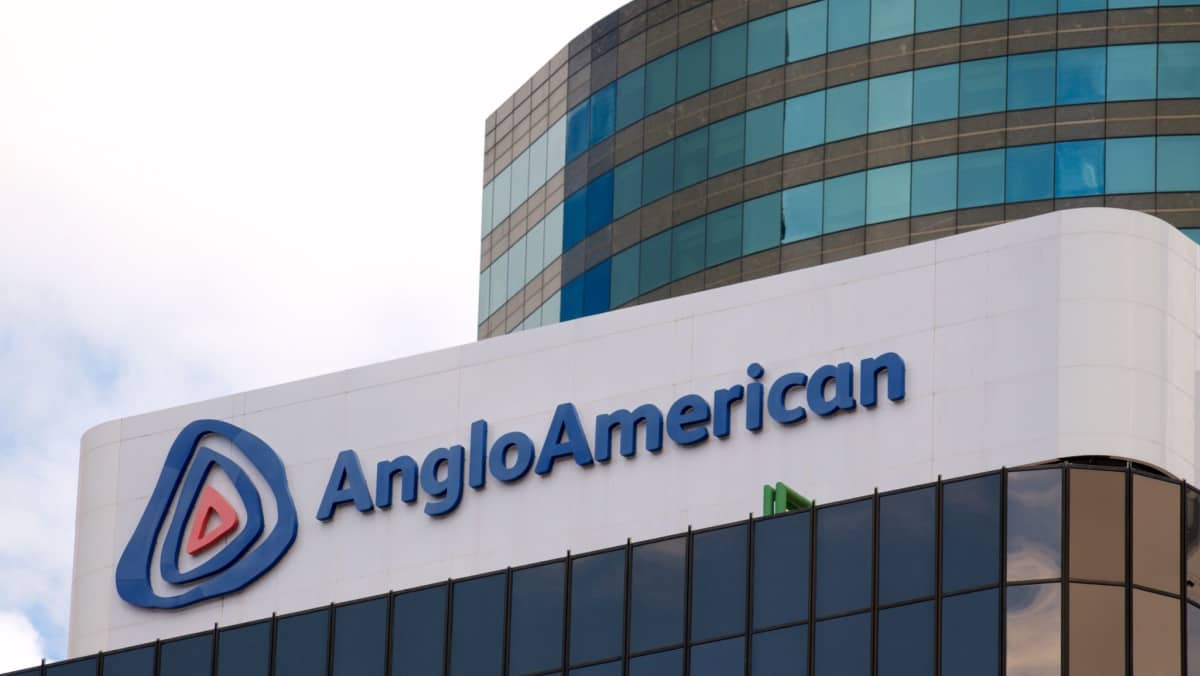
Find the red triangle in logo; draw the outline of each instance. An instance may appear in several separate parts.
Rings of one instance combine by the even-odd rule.
[[[239,519],[236,511],[232,506],[220,493],[210,486],[206,486],[200,496],[195,512],[194,524],[186,545],[186,552],[190,555],[194,555],[210,547],[221,538],[238,527]],[[216,520],[212,527],[208,527],[210,520],[215,515]]]

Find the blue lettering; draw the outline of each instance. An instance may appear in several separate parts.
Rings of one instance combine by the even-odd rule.
[[[560,457],[573,456],[579,466],[590,466],[593,462],[590,448],[575,406],[569,402],[558,405],[549,427],[546,438],[537,461],[535,472],[540,475],[549,474],[552,470],[554,461]]]
[[[317,513],[317,520],[326,521],[332,519],[335,508],[343,504],[353,503],[360,513],[373,511],[373,505],[357,454],[352,450],[344,450],[338,455]]]
[[[487,443],[488,431],[488,423],[484,420],[477,420],[471,425],[469,459],[470,463],[469,474],[469,483],[470,487],[477,490],[484,487],[486,480]]]
[[[636,452],[637,431],[639,424],[643,424],[645,430],[646,450],[657,453],[661,451],[663,443],[663,415],[657,407],[650,404],[645,404],[632,411],[621,409],[608,414],[602,414],[596,417],[596,444],[595,459],[600,462],[608,462],[611,457],[611,445],[613,430],[617,430],[620,437],[620,454],[625,457],[633,457]]]
[[[401,456],[389,461],[378,462],[376,480],[376,506],[382,509],[390,507],[392,503],[393,483],[395,474],[400,474],[402,479],[401,500],[406,503],[416,502],[417,496],[417,488],[419,477],[419,469],[415,460],[408,456]]]
[[[752,382],[746,386],[746,430],[757,432],[763,428],[763,385],[758,382]],[[747,369],[747,375],[756,381],[762,378],[764,374],[764,368],[759,363],[751,363]]]
[[[826,365],[819,368],[813,373],[808,386],[807,396],[809,408],[822,417],[833,414],[839,410],[853,410],[856,405],[853,395],[854,372],[851,364],[843,363],[836,366]],[[825,400],[825,392],[830,381],[834,387],[834,400]]]
[[[423,461],[421,469],[421,485],[425,492],[433,498],[442,498],[436,502],[430,501],[425,504],[424,511],[431,516],[441,516],[454,510],[460,504],[463,490],[463,468],[465,461],[465,453],[462,446],[456,445],[449,448],[440,448],[430,452]],[[442,479],[437,478],[443,464],[446,468],[446,476]]]
[[[730,424],[732,404],[743,399],[744,389],[741,385],[736,385],[730,388],[714,391],[713,436],[719,438],[726,438],[730,433]]]
[[[863,406],[872,407],[876,405],[877,401],[878,375],[884,371],[887,375],[887,395],[889,400],[894,401],[904,400],[906,393],[906,366],[904,361],[897,353],[889,352],[874,358],[862,359],[860,372],[861,386],[860,398]]]
[[[522,478],[532,467],[534,460],[534,445],[532,441],[526,434],[519,432],[510,432],[498,438],[492,448],[489,455],[489,467],[492,475],[502,482],[511,482]],[[516,452],[516,461],[510,468],[507,463],[507,456],[510,448]]]
[[[806,386],[807,376],[803,372],[786,373],[775,381],[769,390],[767,404],[769,414],[773,419],[782,424],[790,424],[805,420],[806,412],[802,406],[787,408],[787,398],[789,393],[793,388]]]
[[[671,407],[668,413],[666,423],[667,434],[672,441],[681,446],[688,446],[704,441],[708,436],[708,430],[704,426],[710,418],[711,413],[708,402],[698,395],[690,394],[679,398]]]

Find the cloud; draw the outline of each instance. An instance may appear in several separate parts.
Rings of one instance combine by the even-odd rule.
[[[10,611],[0,611],[0,672],[6,672],[39,664],[43,653],[41,640],[32,623],[22,614]]]

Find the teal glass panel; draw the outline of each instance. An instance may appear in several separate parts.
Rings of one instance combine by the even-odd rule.
[[[1048,15],[1055,14],[1057,10],[1057,0],[1010,0],[1009,12],[1010,18]]]
[[[955,63],[941,66],[921,69],[914,72],[913,123],[918,124],[956,118],[958,114],[959,92],[959,64]]]
[[[868,82],[862,81],[828,89],[826,95],[826,142],[832,142],[865,134],[867,129],[868,107]]]
[[[526,242],[526,266],[524,277],[526,283],[535,278],[544,267],[544,232],[545,228],[544,220],[538,223],[528,232],[524,238]]]
[[[1055,197],[1072,197],[1104,194],[1104,185],[1105,169],[1104,154],[1105,144],[1103,140],[1063,142],[1056,144],[1055,159]]]
[[[615,127],[616,83],[612,83],[596,92],[591,99],[591,129],[590,143],[594,145],[614,134]]]
[[[711,267],[735,259],[741,255],[742,218],[743,212],[742,205],[736,205],[707,215],[706,267]]]
[[[1107,101],[1115,101],[1151,99],[1156,97],[1157,69],[1157,45],[1131,45],[1111,46],[1107,48]]]
[[[829,4],[828,31],[828,50],[831,52],[863,44],[868,43],[870,19],[870,0],[828,0]]]
[[[782,234],[781,193],[775,192],[744,203],[742,246],[742,255],[748,255],[780,245]]]
[[[916,0],[916,33],[925,32],[958,26],[960,22],[961,0]]]
[[[964,117],[999,112],[1005,109],[1006,95],[1007,65],[1004,57],[962,63],[960,69],[960,115]]]
[[[524,275],[526,266],[526,250],[527,238],[520,238],[508,251],[509,260],[508,271],[508,288],[514,290],[518,290],[522,288],[526,282]]]
[[[871,0],[870,15],[870,38],[872,42],[913,34],[915,16],[915,0]]]
[[[1053,198],[1054,188],[1054,144],[1041,144],[1032,146],[1012,147],[1006,149],[1006,167],[1005,196],[1006,202],[1020,202]]]
[[[646,65],[645,70],[645,114],[651,114],[672,105],[676,100],[675,88],[676,82],[676,53],[672,52]]]
[[[708,89],[710,85],[710,73],[709,69],[711,56],[710,41],[706,38],[687,45],[679,49],[677,53],[677,100],[684,100]]]
[[[674,151],[672,142],[667,142],[649,150],[643,154],[642,178],[643,182],[642,199],[642,205],[648,204],[670,193],[673,185]]]
[[[502,171],[500,175],[494,179],[493,184],[494,199],[493,202],[493,225],[501,223],[512,211],[510,200],[511,198],[511,179],[512,177],[511,166]]]
[[[633,299],[638,295],[639,272],[639,257],[640,245],[635,245],[614,255],[612,259],[610,296],[613,307],[619,307]]]
[[[1062,50],[1058,53],[1057,102],[1061,105],[1100,102],[1105,100],[1106,74],[1106,50],[1102,47]]]
[[[544,265],[548,266],[556,258],[562,253],[562,248],[564,209],[560,204],[552,210],[546,217],[544,221],[545,237],[544,253],[545,257]]]
[[[911,71],[869,79],[869,116],[868,131],[872,133],[911,125],[913,104],[913,74]]]
[[[697,130],[675,139],[675,171],[674,182],[676,191],[707,179],[708,140],[708,127],[702,127]]]
[[[546,134],[548,147],[547,154],[547,175],[552,176],[564,167],[566,155],[566,118],[561,118],[552,125]]]
[[[826,100],[825,92],[823,90],[804,95],[787,99],[785,109],[784,152],[787,153],[824,144]]]
[[[1109,0],[1108,5],[1108,9],[1118,9],[1138,7],[1150,7],[1157,6],[1158,2],[1157,0]]]
[[[968,25],[1003,20],[1007,18],[1008,0],[962,0],[962,25]]]
[[[823,231],[827,233],[843,230],[863,225],[865,220],[866,186],[866,172],[857,173],[826,180],[824,184],[823,204],[824,208]]]
[[[1197,619],[1195,615],[1200,614],[1200,610],[1193,605],[1189,604],[1188,608],[1189,624],[1189,636],[1188,640],[1189,648],[1189,659],[1200,659],[1200,636],[1194,636],[1193,634],[1197,629]],[[1200,228],[1181,228],[1180,231],[1195,243],[1200,244]]]
[[[617,129],[621,129],[642,119],[644,115],[645,74],[645,68],[639,68],[620,78],[617,82],[616,123]]]
[[[1200,136],[1165,136],[1158,139],[1157,152],[1157,180],[1158,190],[1162,192],[1179,191],[1200,191]]]
[[[957,184],[957,156],[947,156],[914,162],[912,166],[912,182],[913,186],[912,205],[912,215],[916,216],[954,210],[956,206]]]
[[[482,218],[482,232],[485,236],[491,230],[494,223],[492,219],[494,180],[486,186],[483,191]]]
[[[670,282],[671,254],[671,232],[667,231],[641,242],[639,260],[639,293],[644,294]]]
[[[867,202],[866,223],[884,222],[908,217],[910,212],[911,178],[911,163],[902,163],[894,165],[872,169],[867,172]]]
[[[745,77],[747,69],[747,24],[742,24],[723,31],[712,36],[712,43],[711,86],[716,87]]]
[[[566,283],[561,290],[561,295],[559,320],[565,322],[583,316],[584,306],[585,279],[582,275]],[[459,676],[469,676],[466,672]]]
[[[671,231],[671,281],[678,280],[702,270],[705,263],[705,219],[701,217],[675,227]]]
[[[787,61],[793,62],[821,55],[826,52],[827,24],[827,0],[815,2],[788,10],[787,15]]]
[[[1004,149],[961,154],[958,163],[958,208],[963,209],[1002,203],[1004,198]]]
[[[745,161],[747,165],[780,155],[783,150],[784,102],[779,102],[746,112],[746,154]]]
[[[823,212],[823,183],[818,182],[791,188],[783,191],[783,210],[784,230],[783,243],[791,242],[818,236],[822,234]]]
[[[511,166],[512,175],[511,198],[511,202],[514,208],[525,202],[529,195],[529,152],[523,152],[514,160]]]
[[[1158,98],[1200,98],[1200,41],[1189,43],[1159,44],[1158,74]]]
[[[643,178],[642,173],[642,163],[643,157],[639,155],[631,160],[616,167],[614,171],[614,218],[619,218],[641,206]]]
[[[783,65],[786,54],[786,13],[780,12],[775,14],[757,19],[749,23],[747,72],[751,74],[763,71]]]
[[[547,136],[543,135],[532,144],[529,150],[529,194],[531,194],[544,184],[547,178],[547,151],[548,147]]]
[[[611,309],[609,294],[611,286],[611,259],[603,261],[585,272],[584,279],[582,316],[589,316],[605,312]]]
[[[1155,191],[1155,174],[1156,170],[1155,153],[1156,137],[1107,139],[1105,150],[1105,189],[1107,194],[1149,193]]]
[[[1007,104],[1009,110],[1029,109],[1054,106],[1055,97],[1056,52],[1050,51],[1037,53],[1014,55],[1008,58]]]
[[[482,323],[487,317],[490,311],[490,287],[491,275],[490,270],[485,270],[480,276],[479,292],[478,301],[478,323]]]
[[[1062,13],[1102,10],[1106,9],[1107,4],[1105,0],[1059,0],[1059,12]]]
[[[709,137],[709,160],[708,172],[709,176],[716,176],[732,170],[742,166],[745,155],[745,117],[742,113],[733,117],[722,120],[711,125]]]

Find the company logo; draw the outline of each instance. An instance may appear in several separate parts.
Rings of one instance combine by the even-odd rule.
[[[259,438],[235,425],[215,420],[198,420],[187,425],[172,444],[148,505],[118,563],[116,574],[117,593],[128,603],[147,608],[178,608],[240,590],[270,570],[286,553],[296,538],[298,523],[283,464],[273,450]],[[251,477],[235,460],[200,443],[213,438],[223,439],[237,449],[270,488],[277,516],[270,532],[264,535],[265,523],[262,499]],[[229,479],[246,514],[244,524],[230,500],[208,481],[215,467]],[[158,559],[161,581],[156,585],[152,580],[152,566],[160,541],[162,545]],[[181,565],[181,550],[197,562],[185,570]],[[162,593],[154,587],[178,589],[178,594]],[[162,536],[169,515],[170,523]]]

